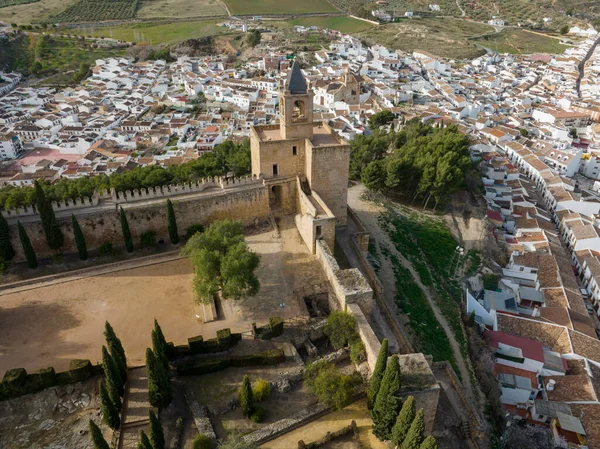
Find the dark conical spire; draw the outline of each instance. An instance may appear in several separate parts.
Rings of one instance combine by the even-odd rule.
[[[307,86],[306,81],[304,77],[298,64],[294,61],[292,68],[288,75],[286,85],[288,90],[293,94],[302,94],[307,92]]]

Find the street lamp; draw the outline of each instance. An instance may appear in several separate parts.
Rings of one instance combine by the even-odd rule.
[[[282,320],[284,320],[284,315],[286,304],[282,302],[282,303],[279,304],[279,306],[282,310]]]

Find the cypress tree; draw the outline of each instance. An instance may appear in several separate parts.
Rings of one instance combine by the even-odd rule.
[[[157,373],[156,366],[157,362],[155,356],[153,352],[150,348],[146,348],[146,369],[147,373],[149,402],[154,407],[158,407],[160,403],[160,392],[159,383],[157,377]]]
[[[88,259],[88,255],[85,238],[83,233],[77,220],[74,214],[72,214],[72,222],[74,237],[76,245],[78,252],[79,258],[84,261]]]
[[[119,414],[115,405],[111,399],[104,383],[101,381],[99,384],[101,405],[102,415],[103,422],[111,428],[113,429],[117,429],[120,423]]]
[[[38,264],[36,255],[29,238],[22,224],[18,221],[18,226],[19,236],[24,252],[27,262],[28,267],[32,269],[37,268]]]
[[[381,346],[373,373],[370,382],[367,392],[368,404],[369,409],[373,408],[380,385],[386,368],[388,355],[388,339],[383,339]]]
[[[432,436],[428,436],[423,442],[420,447],[419,449],[438,449],[438,445],[436,439]]]
[[[171,200],[167,199],[167,222],[169,235],[171,243],[175,245],[179,242],[179,238],[177,225],[176,218],[173,206]]]
[[[102,349],[102,360],[103,368],[107,384],[116,389],[116,393],[120,396],[124,396],[124,383],[120,375],[117,365],[114,360],[110,355],[106,347],[103,344]]]
[[[121,225],[125,246],[128,252],[133,252],[133,243],[130,230],[126,216],[124,210],[120,206],[120,219]]]
[[[15,252],[10,241],[10,237],[9,228],[6,218],[0,213],[0,258],[4,259],[4,261],[10,261],[14,256]]]
[[[112,327],[108,321],[106,321],[104,334],[107,345],[111,356],[115,362],[116,362],[123,381],[127,380],[127,362],[125,353],[124,349],[120,340],[116,335]]]
[[[139,437],[140,441],[139,441],[137,449],[153,449],[150,441],[148,437],[145,432],[141,429],[140,428]]]
[[[373,425],[373,434],[382,441],[391,439],[391,430],[399,413],[401,406],[401,399],[395,395],[400,389],[400,369],[397,355],[393,355],[387,365],[376,399],[372,413]]]
[[[40,183],[36,180],[34,183],[35,193],[35,200],[37,212],[39,213],[47,243],[53,249],[58,249],[63,246],[64,237],[57,222],[52,206],[46,197]]]
[[[420,449],[421,442],[423,441],[424,425],[424,413],[423,409],[419,409],[414,420],[413,421],[407,434],[405,439],[402,444],[401,449]]]
[[[110,449],[109,445],[104,438],[101,431],[97,425],[90,418],[89,422],[89,426],[90,434],[93,446],[94,449]]]
[[[153,347],[153,351],[157,359],[160,360],[164,367],[167,372],[169,368],[168,363],[167,347],[167,343],[160,327],[156,319],[154,321],[154,328],[151,335],[152,343]]]
[[[249,417],[254,412],[253,394],[249,377],[246,374],[243,379],[243,382],[239,392],[239,401],[241,406],[242,412],[244,416]]]
[[[391,439],[393,444],[398,447],[402,444],[406,436],[415,417],[415,402],[413,396],[409,396],[404,403],[392,431],[392,435]]]
[[[149,433],[149,439],[151,443],[153,449],[165,449],[165,441],[162,427],[160,423],[153,410],[150,410],[149,413],[150,426]]]
[[[169,406],[172,401],[172,388],[171,381],[169,376],[168,363],[166,367],[165,366],[160,359],[156,359],[156,365],[159,376],[160,401],[159,406],[161,408],[165,408]]]

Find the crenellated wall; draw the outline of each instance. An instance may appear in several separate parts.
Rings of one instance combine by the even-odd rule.
[[[124,246],[118,210],[121,206],[126,213],[135,248],[139,247],[141,233],[148,231],[154,231],[158,240],[169,241],[166,216],[166,199],[169,198],[173,203],[180,235],[184,235],[188,227],[198,223],[207,224],[213,221],[227,218],[239,220],[246,226],[268,217],[270,211],[268,192],[262,179],[249,177],[230,180],[216,178],[193,183],[122,192],[100,192],[91,199],[71,204],[58,204],[54,207],[56,216],[65,238],[62,253],[76,253],[71,218],[71,214],[75,215],[85,236],[88,249],[96,249],[105,242],[110,241],[116,249]],[[18,220],[24,225],[38,258],[50,257],[56,253],[47,246],[39,216],[32,209],[22,211],[10,211],[5,215],[9,224],[12,244],[16,252],[15,261],[24,261],[24,256],[18,236],[17,225]]]

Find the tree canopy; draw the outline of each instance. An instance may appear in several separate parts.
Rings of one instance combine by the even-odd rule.
[[[114,188],[118,191],[146,188],[188,182],[206,177],[231,175],[237,176],[249,174],[251,165],[249,139],[242,143],[238,144],[228,141],[215,146],[214,150],[201,156],[197,159],[182,164],[169,166],[165,168],[155,165],[136,168],[125,172],[75,179],[69,179],[63,178],[52,184],[45,182],[40,184],[48,201],[57,201],[92,196],[94,191]],[[12,208],[34,204],[35,198],[35,192],[33,187],[25,187],[7,186],[0,189],[0,206],[8,210]]]
[[[459,133],[456,126],[441,128],[425,124],[418,120],[410,120],[402,131],[388,133],[377,131],[370,137],[359,136],[352,141],[351,150],[350,176],[355,179],[361,179],[368,188],[394,193],[412,198],[432,199],[438,202],[443,201],[447,195],[456,191],[464,185],[465,177],[472,165],[469,153],[469,141],[467,137]]]
[[[195,269],[194,285],[199,301],[204,302],[209,301],[219,290],[225,299],[238,299],[244,295],[254,296],[258,293],[260,286],[259,280],[254,273],[259,264],[259,256],[249,250],[244,240],[243,233],[243,228],[240,222],[229,220],[225,220],[211,224],[205,232],[194,234],[188,241],[180,253],[190,258]]]

